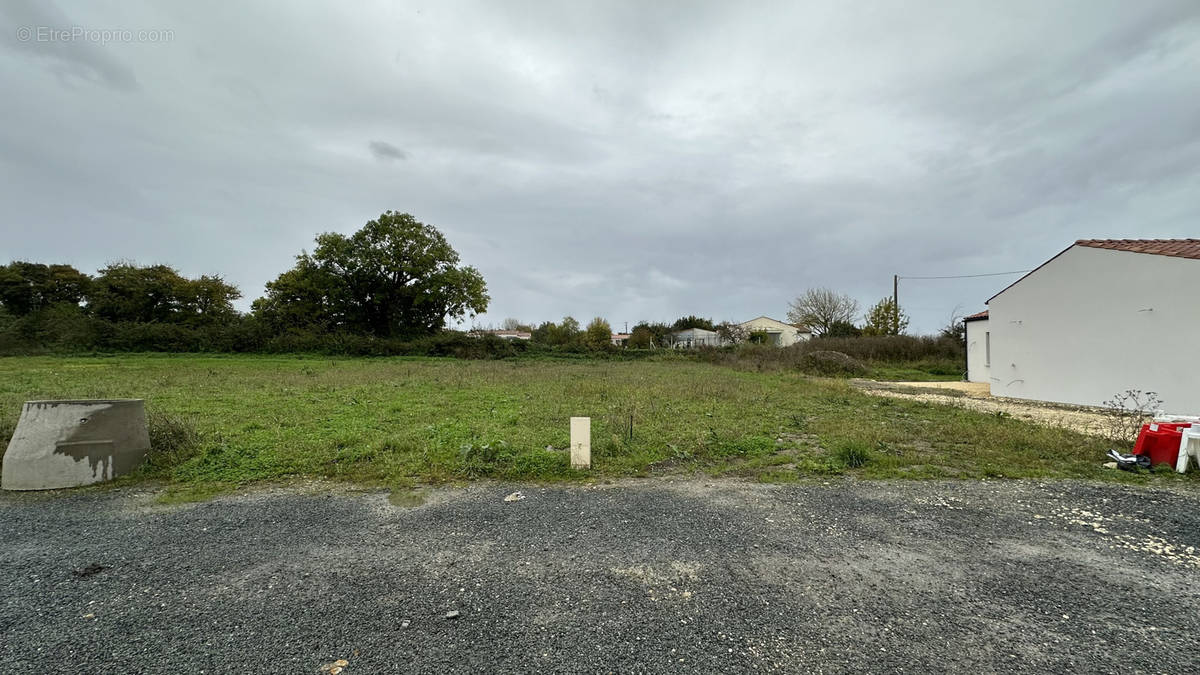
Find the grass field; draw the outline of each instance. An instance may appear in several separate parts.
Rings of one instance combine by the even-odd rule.
[[[511,479],[556,479],[700,472],[776,481],[844,474],[862,477],[1075,477],[1141,481],[1171,478],[1138,476],[1101,468],[1108,442],[995,416],[928,404],[869,397],[840,382],[787,373],[753,373],[685,360],[598,361],[520,360],[490,361],[412,358],[344,359],[301,357],[126,355],[109,357],[16,357],[0,359],[0,439],[10,435],[24,399],[137,397],[146,399],[156,446],[146,467],[130,480],[163,479],[179,489],[201,492],[265,480],[309,476],[398,485],[492,477]],[[567,463],[568,418],[576,414],[593,418],[593,471],[573,472]]]

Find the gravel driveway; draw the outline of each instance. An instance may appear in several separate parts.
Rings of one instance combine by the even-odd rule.
[[[658,479],[593,486],[549,487],[482,483],[430,491],[422,506],[394,506],[386,493],[352,493],[338,486],[273,489],[186,506],[156,506],[151,491],[135,489],[62,495],[0,495],[0,668],[11,673],[238,673],[559,672],[873,671],[1198,672],[1200,664],[1200,494],[1073,482],[842,482],[776,485]],[[526,498],[505,503],[504,496],[518,489]]]
[[[1085,435],[1107,437],[1112,433],[1112,412],[1099,408],[991,396],[989,386],[985,383],[961,382],[884,382],[858,379],[850,381],[852,385],[865,393],[878,396],[960,407],[986,413],[1002,413],[1039,425],[1069,429]]]

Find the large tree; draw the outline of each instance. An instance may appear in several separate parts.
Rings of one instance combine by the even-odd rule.
[[[669,345],[671,335],[674,331],[673,327],[661,322],[650,322],[642,321],[635,325],[631,337],[630,346],[639,347],[644,344],[648,347],[664,347]],[[648,341],[641,336],[648,335]],[[642,333],[637,329],[643,329]]]
[[[232,302],[242,296],[237,287],[216,276],[202,276],[196,279],[188,279],[173,268],[165,265],[140,266],[126,262],[111,264],[100,270],[93,282],[87,297],[88,310],[96,316],[110,321],[121,322],[208,324],[224,322],[237,316]]]
[[[610,324],[604,319],[600,317],[595,317],[587,326],[585,339],[586,343],[590,348],[598,350],[606,349],[612,345],[612,332]]]
[[[838,293],[828,288],[813,288],[806,291],[792,302],[787,316],[791,322],[805,325],[817,335],[826,335],[834,325],[840,323],[852,323],[859,311],[859,306],[856,300],[847,295]]]
[[[897,306],[892,297],[885,297],[875,304],[864,316],[864,322],[862,333],[869,336],[894,336],[903,334],[909,323],[909,317],[902,309]]]
[[[715,332],[716,328],[712,320],[693,315],[678,318],[671,327],[676,331],[694,328],[698,328]]]
[[[938,337],[947,340],[960,344],[966,344],[966,327],[963,318],[956,309],[951,315],[946,325],[939,329]]]
[[[532,333],[533,329],[532,325],[521,322],[519,319],[510,317],[504,319],[500,326],[501,330],[528,332]]]
[[[22,315],[58,304],[78,306],[89,293],[92,278],[69,265],[57,264],[50,265],[21,261],[15,261],[0,268],[0,305],[15,315]]]
[[[628,338],[627,346],[637,349],[648,349],[654,347],[654,336],[650,329],[647,325],[636,325]]]
[[[727,344],[737,344],[745,342],[749,340],[751,332],[740,324],[726,321],[716,324],[715,329],[720,339]]]
[[[581,340],[582,334],[578,320],[566,315],[560,324],[552,322],[545,322],[538,326],[532,333],[532,341],[553,346],[563,346],[575,344]]]
[[[383,337],[406,336],[436,332],[444,327],[447,317],[473,316],[486,310],[489,301],[483,276],[472,266],[459,266],[459,255],[435,227],[421,223],[408,214],[388,211],[350,236],[334,233],[319,234],[312,254],[301,252],[295,267],[267,284],[267,296],[254,302],[254,312],[277,327],[304,326],[365,333]]]

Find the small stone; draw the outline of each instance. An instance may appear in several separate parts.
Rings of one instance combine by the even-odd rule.
[[[504,499],[505,502],[514,502],[519,501],[524,499],[525,497],[522,492],[516,491],[506,496]]]
[[[97,563],[90,563],[90,564],[80,569],[73,570],[73,574],[77,577],[84,578],[93,576],[108,568]]]
[[[340,675],[343,671],[343,667],[339,666],[332,666],[329,671],[330,675]]]
[[[401,622],[401,628],[408,628],[410,625],[410,620],[406,619]]]
[[[349,661],[345,659],[339,659],[333,663],[333,666],[343,668],[349,665]]]
[[[445,617],[447,619],[456,619],[460,617],[460,612],[457,610],[453,610],[446,612]]]

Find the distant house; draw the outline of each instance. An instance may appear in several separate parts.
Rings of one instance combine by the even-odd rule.
[[[510,330],[490,330],[485,333],[491,335],[508,340],[530,340],[532,336],[531,332]]]
[[[969,380],[989,383],[993,395],[1097,406],[1130,389],[1156,392],[1168,413],[1200,414],[1200,387],[1197,383],[1197,366],[1200,362],[1200,249],[1200,239],[1116,240],[1080,240],[987,300],[988,311],[966,318]]]
[[[963,318],[966,331],[968,374],[968,380],[974,382],[990,382],[991,348],[991,339],[989,327],[989,311],[986,310]]]
[[[784,347],[813,338],[810,329],[786,323],[765,316],[761,316],[742,323],[738,325],[749,334],[765,334],[765,343],[773,346]]]
[[[676,349],[686,349],[706,346],[717,347],[724,344],[717,332],[699,328],[690,328],[683,330],[676,331],[670,334],[671,346]]]

